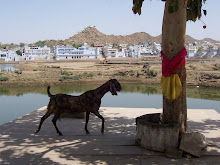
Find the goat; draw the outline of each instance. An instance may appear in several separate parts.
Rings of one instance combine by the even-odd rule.
[[[98,111],[100,107],[102,98],[106,93],[110,91],[112,95],[117,95],[117,91],[121,92],[121,86],[119,82],[115,79],[111,79],[96,89],[87,91],[79,96],[73,96],[65,94],[60,94],[52,95],[50,92],[50,86],[48,86],[47,91],[48,95],[50,98],[49,104],[48,105],[46,114],[41,118],[40,123],[37,130],[34,132],[37,133],[40,131],[42,124],[46,118],[48,118],[53,112],[54,114],[54,118],[53,116],[52,122],[57,132],[61,137],[63,135],[62,134],[59,130],[56,124],[57,119],[59,119],[60,115],[63,113],[69,113],[74,114],[84,112],[86,112],[86,117],[85,130],[87,134],[91,134],[90,133],[87,128],[90,113],[92,113],[102,120],[101,134],[102,133],[104,133],[104,118],[100,115]]]

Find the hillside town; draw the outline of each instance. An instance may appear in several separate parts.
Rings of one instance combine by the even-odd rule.
[[[126,57],[135,58],[142,58],[152,56],[160,56],[161,48],[161,44],[154,42],[152,44],[148,43],[140,43],[136,45],[124,44],[108,44],[96,43],[90,45],[86,43],[78,47],[73,47],[73,45],[66,45],[49,47],[45,44],[43,47],[37,46],[32,46],[24,45],[24,47],[16,46],[18,47],[9,48],[5,47],[0,49],[0,61],[10,62],[11,61],[18,61],[41,60],[48,60],[52,59],[56,60],[75,59],[83,59],[87,58],[87,59],[117,58],[122,58]],[[199,43],[197,42],[186,44],[186,48],[188,53],[187,58],[201,58],[205,59],[212,58],[220,58],[220,43],[213,43],[204,41]]]
[[[63,40],[50,40],[40,41],[30,44],[19,43],[21,45],[11,44],[0,44],[0,62],[11,62],[41,60],[59,60],[82,59],[98,59],[123,58],[135,58],[156,57],[160,57],[161,47],[161,35],[154,37],[144,32],[137,32],[130,35],[123,36],[121,35],[118,36],[114,35],[107,35],[97,30],[95,26],[89,26],[82,31],[67,39]],[[186,35],[186,43],[185,47],[186,47],[188,53],[187,58],[201,58],[205,59],[214,58],[220,58],[220,41],[216,41],[208,38],[207,39],[199,40],[194,39],[191,37]]]

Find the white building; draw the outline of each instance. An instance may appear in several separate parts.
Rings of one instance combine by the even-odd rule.
[[[78,48],[75,48],[71,46],[55,46],[54,48],[54,52],[55,58],[56,60],[63,59],[70,59],[87,58],[92,58],[94,59],[98,57],[99,55],[99,48],[95,47],[97,48],[91,47],[87,47],[87,45],[85,42],[84,45]]]
[[[19,61],[19,55],[18,55],[13,51],[4,50],[0,50],[0,59],[1,59],[7,62],[10,61]]]
[[[102,54],[102,49],[103,51],[104,44],[98,43],[94,43],[94,47],[99,49],[99,53]]]
[[[137,44],[139,45],[129,46],[129,57],[132,57],[139,58],[143,56],[146,56],[153,55],[153,50],[152,46],[151,46],[147,44]]]
[[[50,48],[46,47],[48,46],[40,47],[31,47],[25,46],[24,49],[24,53],[22,53],[22,55],[25,59],[26,60],[34,60],[45,59],[49,60],[50,58]]]
[[[105,57],[109,57],[114,58],[114,57],[119,58],[126,57],[127,51],[126,49],[121,47],[120,45],[119,48],[113,48],[113,46],[111,45],[107,45],[109,46],[106,46],[103,48],[103,52],[105,56]]]
[[[190,58],[191,57],[193,57],[197,54],[199,47],[197,43],[188,43],[190,44],[186,45],[187,52],[187,56]]]
[[[160,54],[160,53],[162,49],[161,44],[159,44],[155,42],[153,44],[153,53],[156,54]]]
[[[141,57],[141,49],[140,45],[135,45],[133,46],[129,46],[129,50],[128,57],[132,57],[139,58]]]
[[[114,48],[113,48],[110,46],[105,46],[103,49],[103,50],[105,57],[117,57],[118,51],[118,49]]]
[[[126,57],[127,52],[125,51],[119,51],[121,52],[117,52],[116,56],[117,58],[121,58]]]

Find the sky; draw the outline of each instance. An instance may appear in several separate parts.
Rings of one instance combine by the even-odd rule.
[[[47,40],[51,39],[58,40],[64,40],[80,32],[85,28],[89,26],[94,26],[101,32],[108,35],[112,34],[117,35],[128,35],[137,32],[146,32],[153,36],[159,36],[162,32],[162,22],[165,3],[160,0],[145,0],[142,9],[142,14],[139,16],[138,14],[134,15],[132,11],[133,0],[0,0],[1,7],[0,12],[0,43],[4,44],[15,43],[17,44],[22,43],[32,43],[41,40]],[[220,5],[220,0],[208,0],[202,8],[207,10],[207,16],[203,16],[201,21],[194,22],[190,21],[187,22],[186,34],[196,39],[211,38],[220,41],[220,29],[219,31],[220,23],[219,19],[220,13],[219,7]],[[208,28],[203,29],[204,22]]]

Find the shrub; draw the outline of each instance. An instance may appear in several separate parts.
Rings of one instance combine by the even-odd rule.
[[[196,69],[196,67],[192,65],[189,65],[190,68],[194,70]]]
[[[150,78],[155,77],[157,76],[157,72],[152,70],[149,70],[149,68],[146,72],[146,76],[147,74],[146,78]]]
[[[52,64],[51,68],[60,68],[60,66],[53,66]]]
[[[20,70],[15,70],[15,73],[18,74],[22,74],[22,71]]]
[[[0,81],[8,81],[8,77],[3,77],[5,76],[1,77],[0,76]]]
[[[66,75],[62,75],[59,80],[59,81],[63,81],[67,79],[72,79],[72,77]]]
[[[74,79],[72,80],[77,80],[82,78],[82,75],[80,74],[78,75],[76,75],[72,77]]]
[[[70,72],[68,72],[64,70],[65,71],[61,71],[61,75],[69,76],[73,74]]]
[[[120,71],[119,72],[114,74],[113,76],[119,76],[124,77],[128,75],[124,72]]]
[[[213,69],[214,70],[218,71],[219,69],[220,71],[220,64],[214,64]]]
[[[63,81],[64,79],[65,78],[61,77],[60,76],[59,81]]]
[[[92,78],[93,76],[93,74],[91,73],[84,72],[82,75],[83,78]]]

